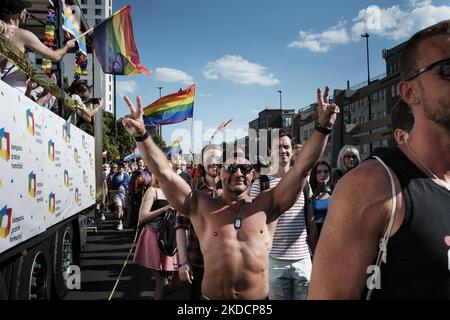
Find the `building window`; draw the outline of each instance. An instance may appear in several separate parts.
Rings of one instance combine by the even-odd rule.
[[[95,9],[95,15],[101,15],[102,14],[102,10],[100,9]]]
[[[84,15],[87,15],[87,11],[88,12],[86,8],[83,8],[82,11]]]
[[[103,19],[95,19],[95,23],[96,25],[100,23],[102,20]]]
[[[307,141],[308,139],[308,130],[304,130],[303,135],[303,141]]]
[[[81,0],[81,4],[84,5],[88,4],[87,3],[87,0]]]
[[[292,126],[292,118],[290,117],[284,117],[283,120],[283,127],[288,127]]]
[[[95,4],[98,5],[102,5],[102,0],[95,0]]]

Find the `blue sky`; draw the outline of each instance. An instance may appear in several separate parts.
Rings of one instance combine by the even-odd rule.
[[[258,112],[266,108],[279,108],[279,95],[278,90],[282,90],[283,107],[297,110],[315,102],[315,90],[328,84],[333,89],[345,88],[348,79],[352,86],[367,79],[365,42],[358,36],[364,32],[370,32],[370,65],[372,77],[385,72],[385,62],[382,57],[381,49],[388,49],[406,40],[415,32],[438,21],[450,17],[450,4],[447,0],[359,1],[246,0],[199,0],[183,1],[169,0],[129,1],[113,0],[113,11],[131,3],[134,33],[142,64],[152,72],[152,76],[139,75],[118,78],[118,116],[127,114],[127,108],[120,96],[126,94],[132,97],[141,95],[145,106],[159,98],[159,91],[157,87],[161,86],[163,95],[175,92],[195,82],[197,87],[194,111],[194,121],[202,121],[203,130],[214,128],[227,119],[235,119],[227,128],[233,129],[242,128],[244,134],[249,122],[257,117]],[[181,128],[190,129],[192,120],[180,124],[163,127],[163,137],[169,144],[174,130]],[[182,141],[183,148],[187,152],[187,143]]]

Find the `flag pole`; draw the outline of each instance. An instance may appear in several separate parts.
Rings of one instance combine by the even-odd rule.
[[[74,39],[76,41],[77,41],[83,37],[87,34],[93,31],[94,29],[94,27],[91,28],[83,33],[81,35]]]

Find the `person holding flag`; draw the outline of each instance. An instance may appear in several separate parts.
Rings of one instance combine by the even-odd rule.
[[[25,29],[19,27],[25,23],[29,15],[26,9],[31,7],[31,1],[15,0],[3,0],[0,5],[0,19],[6,23],[7,27],[4,33],[9,40],[23,53],[28,49],[45,57],[55,62],[61,60],[70,49],[76,46],[75,40],[68,41],[65,46],[56,50],[53,50],[44,45],[35,34]],[[17,66],[2,56],[0,58],[0,79],[12,86],[16,88],[24,94],[27,92],[27,83],[28,79],[26,74],[21,71]]]

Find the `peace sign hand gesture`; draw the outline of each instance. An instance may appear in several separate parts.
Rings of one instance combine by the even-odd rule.
[[[337,115],[340,111],[339,107],[333,103],[329,103],[329,93],[330,89],[327,85],[323,97],[322,96],[322,92],[318,87],[317,92],[317,99],[319,115],[319,119],[318,119],[320,126],[330,128],[336,123]]]
[[[124,99],[130,110],[130,114],[125,117],[122,121],[123,126],[124,126],[130,135],[135,136],[140,136],[145,135],[146,131],[143,119],[143,112],[141,99],[139,96],[136,98],[137,110],[131,101],[127,96],[124,96]]]

